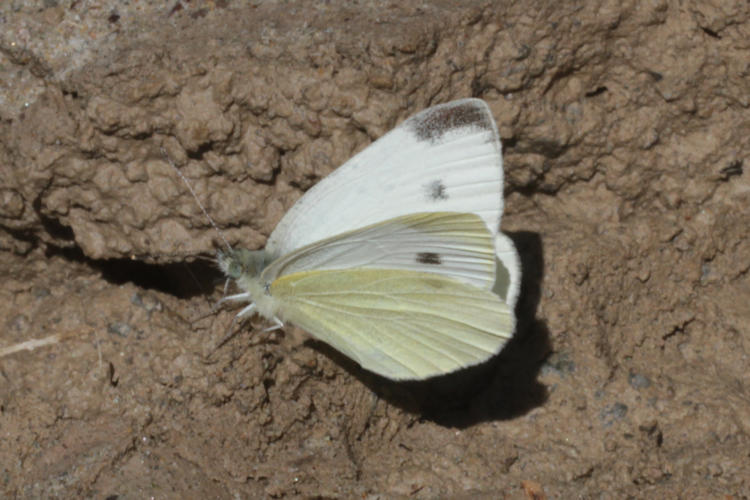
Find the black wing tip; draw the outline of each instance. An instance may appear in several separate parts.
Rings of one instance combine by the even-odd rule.
[[[408,120],[407,126],[416,136],[419,141],[435,142],[440,140],[447,131],[469,127],[492,132],[494,133],[496,129],[492,115],[486,103],[482,99],[468,98],[434,106],[419,113]]]

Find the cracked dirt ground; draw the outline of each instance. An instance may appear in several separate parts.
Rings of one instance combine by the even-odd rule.
[[[5,497],[184,498],[437,498],[748,498],[750,494],[750,379],[748,373],[750,306],[750,5],[740,1],[548,2],[338,2],[131,1],[41,0],[4,2],[0,8],[0,248],[0,349],[43,338],[51,343],[0,357],[0,487]],[[249,327],[215,352],[233,312],[211,313],[222,287],[210,262],[216,236],[159,150],[168,151],[231,242],[258,249],[281,216],[308,187],[409,115],[434,103],[470,96],[486,99],[497,121],[504,144],[506,210],[502,224],[523,253],[524,277],[518,335],[503,354],[478,370],[421,384],[394,384],[363,373],[345,359],[293,329],[268,334]]]

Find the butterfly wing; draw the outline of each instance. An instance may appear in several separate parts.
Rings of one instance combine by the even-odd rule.
[[[501,232],[495,236],[496,270],[496,275],[494,284],[492,291],[498,295],[509,307],[513,312],[520,292],[521,276],[521,270],[520,259],[516,248],[512,240],[506,235]]]
[[[451,212],[474,213],[480,216],[494,236],[498,232],[502,210],[502,169],[501,146],[495,122],[486,103],[478,99],[464,99],[429,108],[411,117],[352,158],[313,187],[287,212],[269,238],[265,250],[274,257],[283,256],[312,243],[379,222],[407,214],[431,212]]]
[[[329,344],[367,369],[393,380],[423,379],[447,373],[485,361],[498,352],[512,335],[514,322],[511,310],[496,294],[436,274],[394,270],[348,269],[349,270],[306,271],[285,276],[273,283],[270,292],[284,304],[280,312],[284,318],[306,330],[316,338]]]
[[[494,241],[484,222],[478,215],[468,213],[439,212],[406,215],[371,225],[308,245],[274,261],[263,271],[262,282],[271,283],[279,277],[310,270],[357,269],[375,269],[404,270],[433,273],[487,290],[491,289],[495,281],[496,267]]]

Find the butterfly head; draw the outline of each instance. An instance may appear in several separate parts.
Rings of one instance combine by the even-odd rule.
[[[218,251],[217,256],[217,261],[220,268],[225,274],[229,278],[236,280],[243,278],[253,278],[259,276],[264,268],[266,263],[266,253],[262,250],[256,250],[239,249],[228,251]]]

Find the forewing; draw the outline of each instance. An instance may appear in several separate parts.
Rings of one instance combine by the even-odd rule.
[[[264,271],[262,278],[264,282],[271,283],[279,277],[308,270],[361,269],[397,269],[434,273],[470,284],[482,289],[491,289],[495,281],[495,253],[493,237],[483,221],[478,215],[467,213],[417,213],[395,218],[332,237],[301,248],[272,262]]]
[[[512,335],[514,324],[513,312],[496,294],[438,275],[411,271],[352,269],[351,270],[309,271],[284,276],[271,285],[270,292],[281,304],[280,314],[282,318],[304,329],[316,338],[329,344],[358,363],[364,368],[393,380],[423,379],[447,373],[485,361],[498,352]]]
[[[288,211],[269,238],[266,249],[271,255],[282,256],[317,241],[365,226],[407,214],[429,212],[448,212],[475,213],[484,219],[493,236],[498,232],[502,210],[502,169],[501,146],[495,122],[486,103],[478,99],[464,99],[429,108],[411,117],[352,158],[313,187]]]

